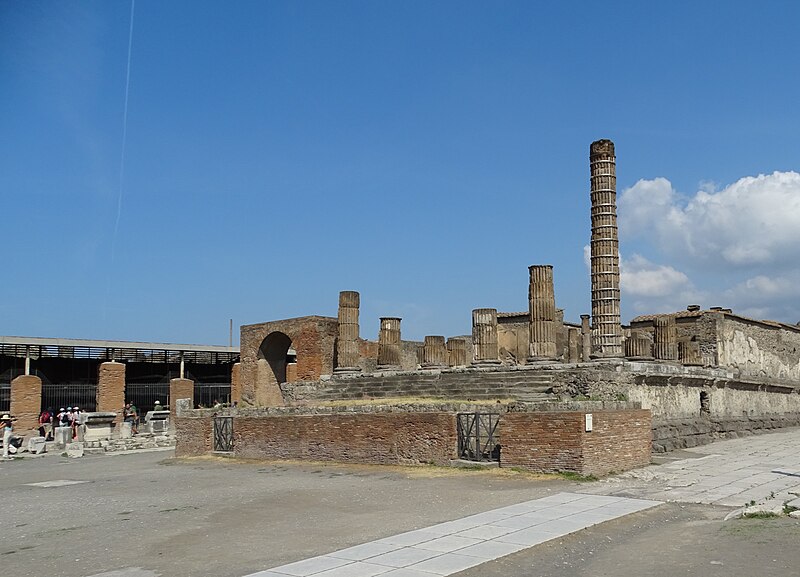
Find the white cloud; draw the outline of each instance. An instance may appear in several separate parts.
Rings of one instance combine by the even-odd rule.
[[[733,308],[735,312],[748,316],[794,322],[800,317],[800,269],[796,260],[800,243],[800,174],[796,172],[775,172],[771,174],[742,178],[730,185],[718,189],[712,182],[701,183],[697,192],[688,197],[680,195],[666,178],[641,180],[621,193],[618,203],[621,241],[625,250],[648,255],[656,264],[637,254],[621,264],[623,307],[638,313],[680,309],[693,302],[705,307],[718,305]]]
[[[645,238],[669,256],[677,260],[698,266],[720,264],[743,268],[793,262],[800,239],[800,174],[796,172],[775,172],[771,174],[744,178],[716,192],[706,182],[696,194],[684,202],[667,179],[641,180],[621,194],[619,201],[621,235],[632,239]]]
[[[664,297],[689,288],[691,284],[687,275],[670,266],[664,265],[656,265],[639,255],[635,253],[631,259],[622,260],[620,264],[621,290],[625,293],[635,297]]]

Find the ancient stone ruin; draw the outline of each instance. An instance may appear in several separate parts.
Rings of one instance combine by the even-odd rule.
[[[536,264],[529,266],[528,312],[505,312],[490,308],[473,309],[471,335],[426,335],[424,342],[402,341],[400,317],[381,317],[377,342],[362,338],[359,322],[360,293],[341,291],[337,318],[312,316],[241,326],[241,363],[231,388],[237,410],[213,414],[198,412],[176,420],[186,433],[178,445],[179,454],[205,452],[217,423],[212,418],[232,418],[231,450],[244,456],[338,459],[372,462],[440,462],[461,455],[461,416],[472,413],[499,415],[497,451],[501,461],[538,470],[573,470],[600,473],[646,464],[650,452],[707,443],[717,438],[800,424],[800,327],[747,318],[719,306],[704,310],[693,304],[684,311],[633,318],[629,326],[621,325],[619,255],[616,207],[616,160],[614,143],[601,139],[590,145],[591,249],[591,315],[581,315],[579,323],[566,322],[557,306],[552,265]],[[204,439],[200,446],[189,440],[192,431]],[[562,454],[573,454],[575,461],[559,462]],[[575,429],[564,429],[564,422],[573,422]],[[622,438],[635,440],[625,447]]]

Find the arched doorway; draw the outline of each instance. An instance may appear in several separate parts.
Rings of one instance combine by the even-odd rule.
[[[262,342],[258,351],[256,389],[256,401],[257,405],[271,406],[284,404],[279,385],[287,381],[287,364],[293,362],[295,352],[291,347],[292,341],[287,335],[281,332],[276,331],[269,334]]]

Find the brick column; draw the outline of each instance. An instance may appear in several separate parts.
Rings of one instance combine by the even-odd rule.
[[[231,374],[231,403],[237,402],[237,404],[241,403],[242,397],[241,367],[241,363],[236,362],[232,367]]]
[[[359,317],[360,295],[357,291],[340,291],[339,296],[338,323],[338,335],[336,343],[337,365],[333,372],[337,373],[343,373],[360,372],[359,361]]]
[[[100,365],[98,372],[98,380],[96,392],[96,410],[100,412],[116,412],[117,416],[114,423],[119,423],[125,403],[125,375],[126,367],[124,363],[111,362],[105,362]]]
[[[172,416],[176,416],[176,406],[175,404],[177,399],[190,399],[192,408],[194,408],[194,380],[177,378],[170,380],[170,412]]]
[[[10,414],[17,419],[16,426],[20,431],[27,430],[34,430],[38,428],[38,419],[41,409],[41,394],[42,384],[41,380],[38,376],[30,375],[21,375],[12,380],[11,384],[10,399]]]
[[[591,274],[592,330],[592,358],[619,358],[623,356],[622,345],[622,333],[620,321],[620,282],[618,236],[616,205],[615,146],[611,140],[599,140],[590,145],[591,217]]]
[[[677,331],[675,321],[675,317],[670,315],[661,315],[654,318],[654,355],[656,359],[663,360],[678,360],[677,339]]]
[[[528,362],[545,361],[551,361],[556,359],[555,318],[556,314],[553,281],[553,265],[535,265],[529,267],[529,349]]]
[[[480,365],[485,365],[500,364],[498,346],[497,313],[496,309],[486,308],[484,309],[474,309],[472,312],[473,334],[473,364]]]
[[[439,368],[447,366],[447,350],[444,336],[425,336],[424,340],[422,364],[422,368]]]
[[[465,366],[468,364],[467,355],[467,344],[466,339],[460,338],[451,338],[447,340],[447,354],[448,364],[450,367]]]
[[[378,357],[377,361],[378,369],[399,369],[402,363],[401,356],[401,336],[400,327],[401,319],[393,317],[385,317],[380,319],[380,327],[378,347]]]

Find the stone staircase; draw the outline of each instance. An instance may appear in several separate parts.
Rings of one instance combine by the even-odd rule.
[[[552,400],[552,377],[547,371],[515,370],[509,371],[420,372],[416,373],[379,374],[349,378],[332,379],[315,390],[309,392],[303,400],[310,402],[319,401],[375,399],[390,398],[427,398],[465,400],[511,399],[526,402]]]

